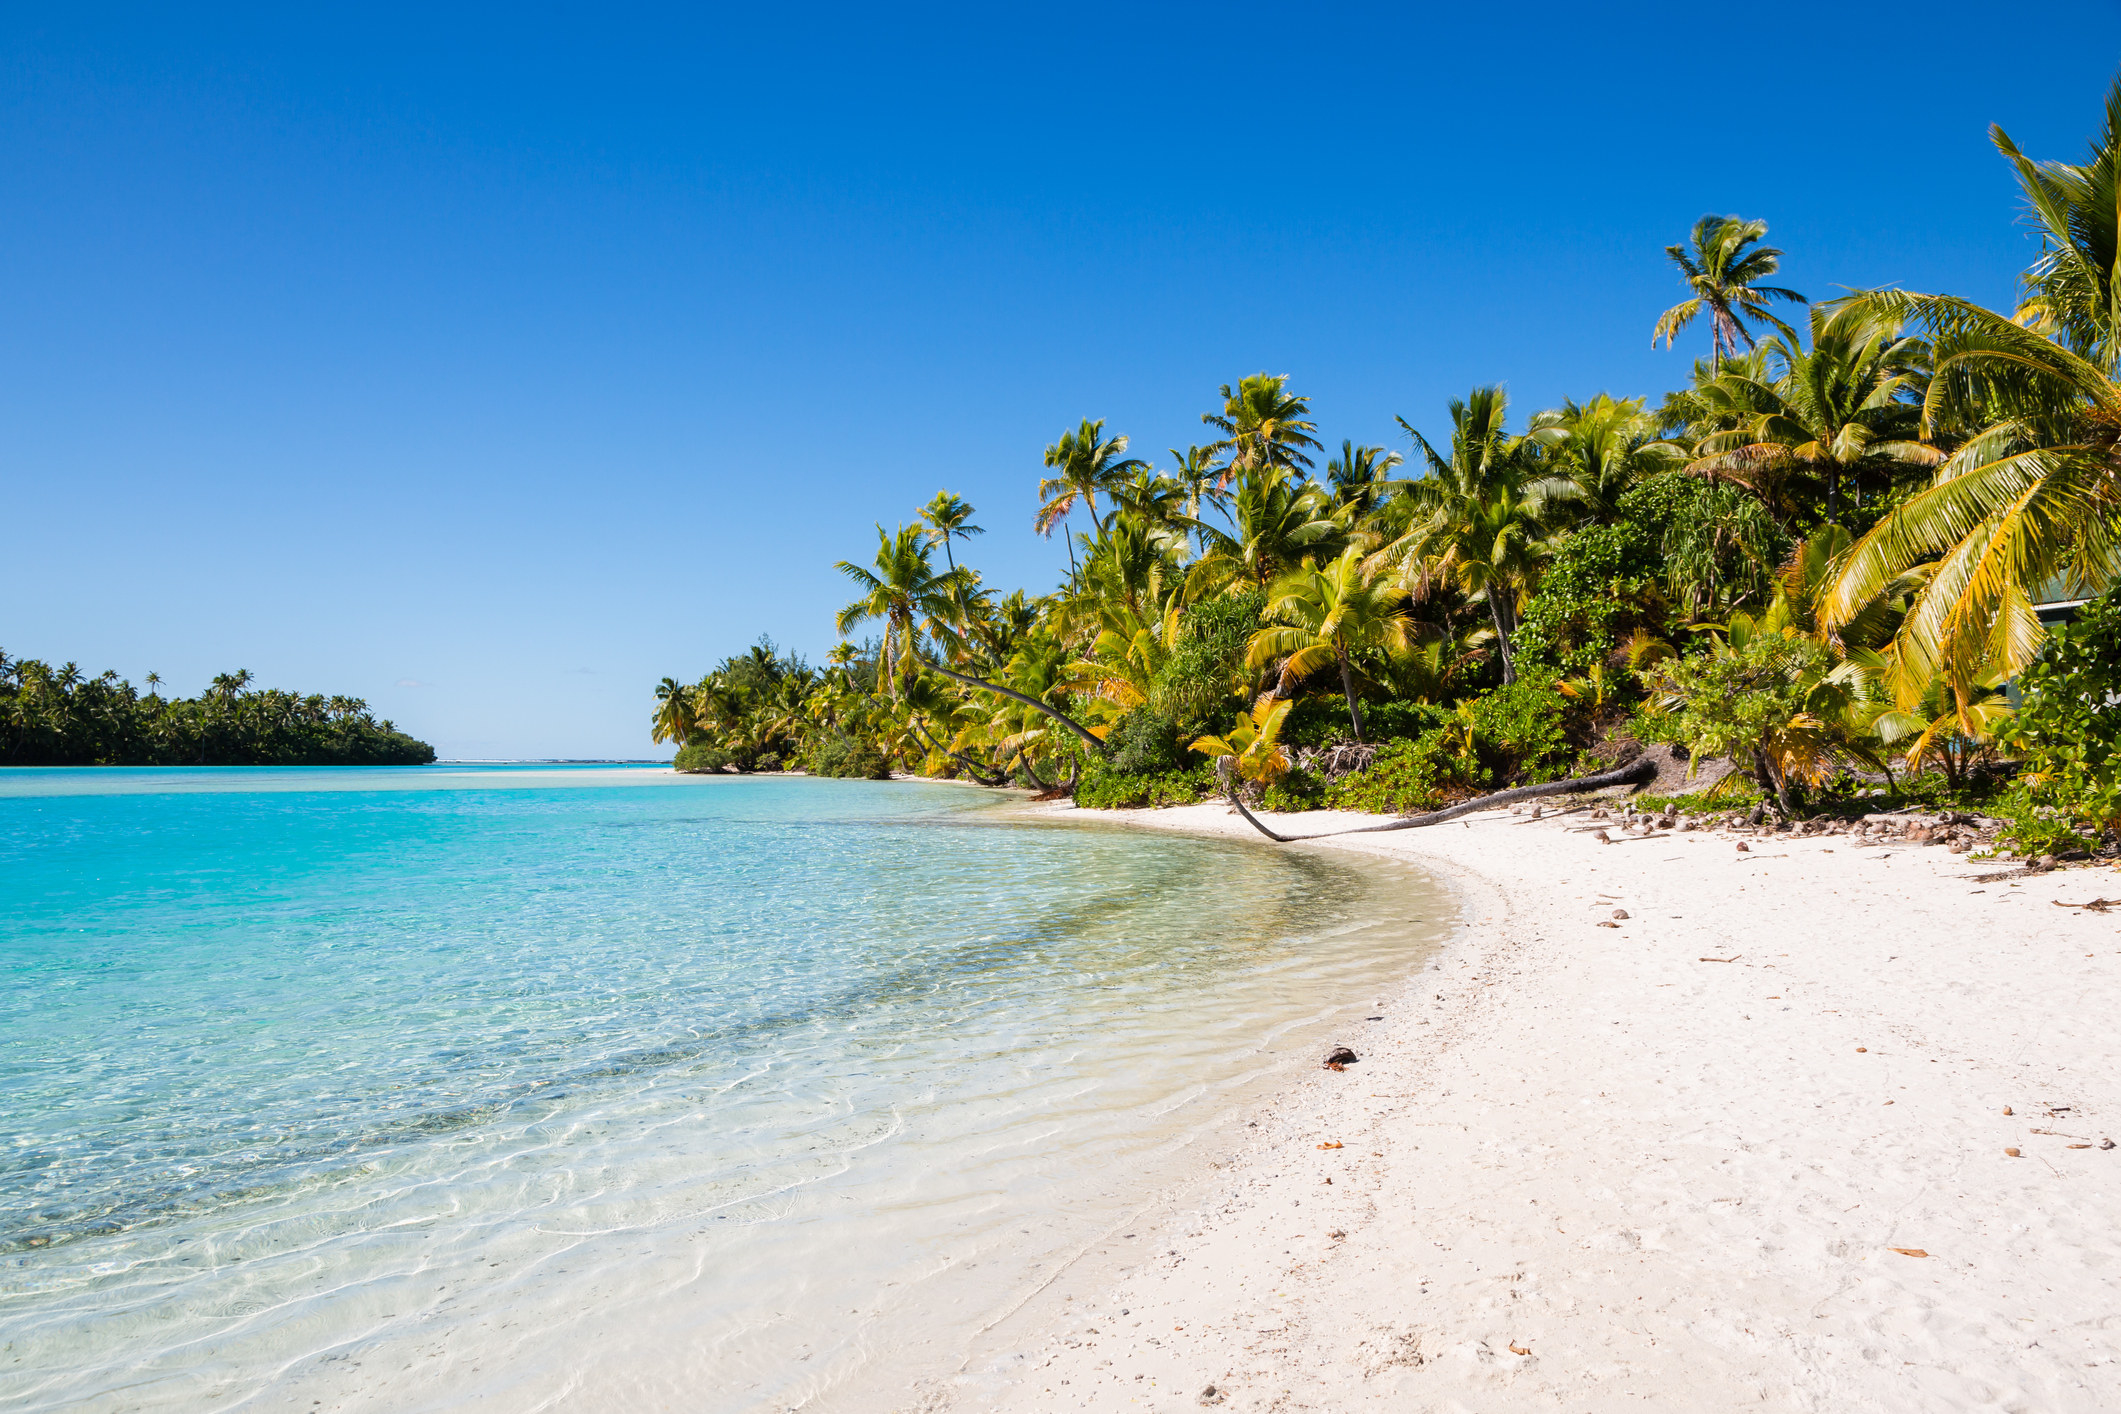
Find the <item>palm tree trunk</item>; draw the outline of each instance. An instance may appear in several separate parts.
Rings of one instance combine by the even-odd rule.
[[[1349,658],[1344,650],[1337,647],[1336,651],[1356,744],[1364,744],[1363,724],[1352,676]]]
[[[1594,775],[1506,789],[1433,812],[1403,817],[1382,824],[1302,836],[1284,836],[1270,829],[1246,808],[1238,790],[1226,789],[1226,796],[1250,824],[1274,841],[1283,843],[1332,837],[1345,834],[1384,832],[1438,825],[1471,813],[1538,797],[1594,791],[1620,785],[1645,785],[1656,778],[1655,762],[1643,755],[1626,765]]]
[[[1499,586],[1491,586],[1488,593],[1491,618],[1497,634],[1498,650],[1502,661],[1504,685],[1510,685],[1516,681],[1513,653],[1510,642],[1510,627],[1500,597]]]
[[[934,664],[929,664],[932,670],[961,683],[1007,697],[1037,710],[1063,725],[1100,754],[1106,752],[1104,743],[1080,724],[1055,707],[1038,699],[1002,686]]]

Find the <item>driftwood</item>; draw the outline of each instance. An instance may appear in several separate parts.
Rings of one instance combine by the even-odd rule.
[[[1383,832],[1431,826],[1483,810],[1535,798],[1644,783],[1656,776],[1656,764],[1643,756],[1625,765],[1598,774],[1506,789],[1433,812],[1399,818],[1382,824],[1290,837],[1270,829],[1245,806],[1237,789],[1225,790],[1230,801],[1250,824],[1273,841],[1284,843],[1320,839],[1352,834]]]

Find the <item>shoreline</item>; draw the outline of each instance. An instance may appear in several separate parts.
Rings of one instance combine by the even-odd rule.
[[[975,1347],[956,1377],[923,1386],[904,1409],[1410,1409],[1705,1408],[2086,1410],[2121,1403],[2121,1149],[2102,1148],[2121,1111],[2121,1050],[2108,1021],[2121,1001],[2121,921],[2064,904],[2121,894],[2121,876],[2103,867],[2008,879],[1940,848],[1823,837],[1761,840],[1745,853],[1714,831],[1599,842],[1583,818],[1485,813],[1429,829],[1302,845],[1413,863],[1459,895],[1463,924],[1348,1039],[1363,1059],[1342,1073],[1309,1068],[1244,1123],[1251,1141],[1225,1159],[1202,1155],[1130,1262],[1068,1274],[1032,1321]],[[1267,843],[1221,802],[1162,810],[1079,812],[1087,818]],[[1375,818],[1316,813],[1272,818],[1309,830]]]

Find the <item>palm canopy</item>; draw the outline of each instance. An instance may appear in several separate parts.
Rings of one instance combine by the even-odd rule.
[[[1220,388],[1224,404],[1222,413],[1202,413],[1202,421],[1224,434],[1209,450],[1225,459],[1224,482],[1238,473],[1272,467],[1307,470],[1313,463],[1306,451],[1322,449],[1310,413],[1309,400],[1287,391],[1288,376],[1261,373]]]
[[[1205,525],[1197,527],[1206,549],[1193,568],[1192,597],[1240,580],[1263,587],[1308,555],[1335,551],[1347,533],[1346,517],[1337,514],[1326,491],[1283,466],[1246,469],[1238,475],[1230,502],[1231,534]]]
[[[984,533],[983,527],[969,523],[976,509],[955,494],[946,490],[940,490],[919,512],[921,520],[928,526],[927,537],[931,544],[939,544],[945,549],[947,565],[954,571],[955,567],[951,542],[956,539],[967,539]]]
[[[658,704],[652,720],[651,740],[657,743],[675,741],[680,747],[688,744],[696,726],[696,716],[692,690],[666,675],[656,690]]]
[[[2121,360],[2121,212],[2121,77],[2117,77],[2107,93],[2102,123],[2082,164],[2029,160],[1999,125],[1990,127],[1990,139],[2015,170],[2026,201],[2025,221],[2041,237],[2042,252],[2022,278],[2023,294],[2015,315],[2019,322],[2058,341],[2109,375]]]
[[[1366,651],[1404,652],[1411,647],[1410,623],[1401,611],[1409,596],[1405,588],[1366,570],[1360,549],[1351,546],[1321,569],[1311,559],[1273,585],[1264,614],[1271,623],[1254,634],[1248,646],[1248,665],[1257,668],[1280,660],[1278,694],[1286,695],[1296,684],[1329,667],[1338,667],[1356,741],[1363,740],[1363,726],[1353,672],[1352,657]]]
[[[1669,347],[1679,333],[1699,317],[1707,316],[1712,331],[1712,364],[1717,366],[1743,343],[1749,350],[1756,342],[1747,325],[1748,320],[1767,322],[1788,333],[1788,328],[1767,309],[1770,301],[1806,302],[1796,291],[1758,283],[1777,274],[1782,250],[1757,244],[1769,230],[1764,221],[1709,214],[1697,220],[1687,244],[1666,247],[1667,255],[1680,272],[1691,296],[1663,312],[1653,330],[1653,345],[1661,338]]]
[[[2121,555],[2121,390],[2100,366],[1990,310],[1950,297],[1886,291],[1856,297],[1884,317],[1923,322],[1930,331],[1934,370],[1922,413],[1922,434],[1929,440],[1960,432],[1964,439],[1936,469],[1931,484],[1896,507],[1852,547],[1821,607],[1828,624],[1844,623],[1896,576],[1934,558],[1928,583],[1916,596],[1896,643],[1909,681],[1942,675],[1960,683],[1977,681],[1983,661],[2012,674],[2031,662],[2045,636],[2033,608],[2036,587],[2054,578],[2082,588],[2112,583]]]
[[[1450,583],[1488,605],[1505,682],[1515,682],[1516,668],[1512,641],[1519,604],[1531,591],[1539,565],[1548,555],[1554,505],[1550,487],[1529,453],[1536,443],[1506,434],[1507,398],[1499,386],[1475,388],[1467,399],[1450,403],[1453,430],[1446,456],[1401,417],[1400,421],[1425,456],[1428,473],[1413,483],[1406,499],[1411,519],[1404,531],[1373,556],[1372,566],[1397,566],[1404,586],[1419,598],[1439,583]]]
[[[1617,399],[1603,392],[1579,404],[1569,399],[1561,408],[1537,412],[1528,423],[1527,437],[1546,454],[1550,493],[1559,499],[1573,501],[1593,516],[1610,516],[1619,497],[1639,481],[1682,464],[1686,457],[1685,449],[1659,435],[1659,418],[1645,410],[1645,399]]]
[[[1095,528],[1104,528],[1096,507],[1098,495],[1108,495],[1132,473],[1147,466],[1142,460],[1125,456],[1130,442],[1124,435],[1104,436],[1104,420],[1084,418],[1075,430],[1065,432],[1044,453],[1044,465],[1056,474],[1041,480],[1038,490],[1041,503],[1034,527],[1048,537],[1080,501],[1090,514]]]
[[[1866,478],[1881,482],[1894,471],[1938,465],[1943,455],[1920,437],[1920,405],[1928,386],[1930,349],[1925,340],[1904,334],[1904,324],[1868,301],[1843,301],[1809,310],[1810,346],[1770,338],[1761,345],[1764,357],[1727,365],[1723,372],[1695,390],[1693,407],[1697,457],[1686,466],[1688,473],[1740,484],[1786,515],[1792,512],[1789,483],[1800,478],[1823,484],[1828,523],[1838,523],[1842,485],[1852,481],[1860,496]]]
[[[885,627],[878,659],[879,676],[884,678],[888,697],[896,694],[897,669],[910,665],[918,654],[918,620],[924,617],[948,622],[955,608],[952,591],[960,572],[934,573],[923,528],[901,525],[894,533],[878,525],[879,546],[872,566],[866,567],[842,560],[835,567],[855,582],[862,595],[839,611],[835,621],[836,631],[843,636],[862,623],[879,620]]]
[[[1344,440],[1340,453],[1328,461],[1327,480],[1336,505],[1366,516],[1403,484],[1390,479],[1390,473],[1404,463],[1400,454],[1380,446],[1358,446],[1351,440]]]

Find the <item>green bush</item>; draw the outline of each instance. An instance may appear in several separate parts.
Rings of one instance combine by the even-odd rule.
[[[1343,693],[1322,693],[1301,698],[1284,721],[1281,738],[1288,746],[1328,746],[1352,741],[1352,726]],[[1439,725],[1450,714],[1428,703],[1402,700],[1362,702],[1365,740],[1372,743],[1419,735]]]
[[[1639,526],[1625,523],[1584,528],[1564,538],[1541,576],[1538,589],[1528,600],[1513,644],[1521,667],[1541,665],[1576,673],[1607,658],[1626,634],[1642,623],[1661,628],[1646,611],[1645,599],[1659,582],[1656,540]]]
[[[2040,658],[2015,683],[2022,705],[2000,735],[2005,747],[2020,758],[2020,774],[2001,809],[2010,822],[2002,837],[2022,854],[2063,854],[2092,847],[2121,828],[2121,587],[2082,609],[2076,622],[2056,628]]]
[[[814,776],[840,778],[889,779],[889,762],[873,744],[839,732],[825,731],[817,734],[809,744],[804,761],[805,769]]]
[[[1546,778],[1564,775],[1575,754],[1568,736],[1569,699],[1559,692],[1552,678],[1531,676],[1468,700],[1461,709],[1471,724],[1476,754],[1491,781],[1507,784],[1522,776]]]
[[[682,773],[718,773],[729,764],[731,758],[727,752],[705,742],[694,742],[680,748],[674,759],[675,770]]]
[[[1265,593],[1255,590],[1200,601],[1182,610],[1179,640],[1151,686],[1149,706],[1176,725],[1179,735],[1189,740],[1213,729],[1226,715],[1231,698],[1245,696],[1254,676],[1244,665],[1250,638],[1259,628]]]
[[[1105,740],[1109,753],[1109,769],[1117,774],[1149,776],[1186,770],[1191,763],[1174,723],[1170,718],[1145,707],[1130,712],[1115,723]]]
[[[1439,807],[1447,793],[1480,779],[1480,763],[1457,752],[1454,733],[1438,729],[1417,738],[1402,738],[1381,745],[1371,766],[1330,783],[1323,793],[1324,803],[1334,808],[1396,814],[1419,812]]]
[[[1117,772],[1100,760],[1087,760],[1074,797],[1080,808],[1097,809],[1159,807],[1197,803],[1215,792],[1213,766],[1207,762],[1184,770],[1147,774]]]

